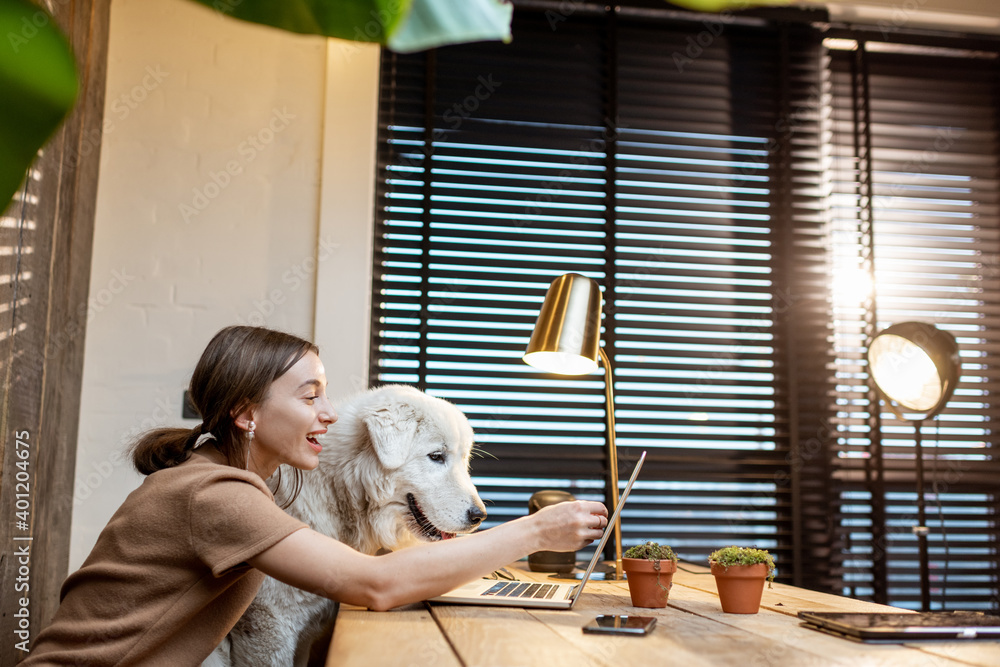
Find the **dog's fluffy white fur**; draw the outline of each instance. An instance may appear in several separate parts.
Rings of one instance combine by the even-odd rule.
[[[453,404],[404,385],[388,385],[355,396],[337,406],[338,420],[325,436],[317,470],[304,472],[301,493],[287,511],[315,529],[367,554],[401,548],[422,540],[431,541],[476,529],[485,516],[485,509],[469,476],[469,460],[473,444],[473,431],[464,415]],[[253,603],[224,642],[202,666],[231,665],[245,667],[306,665],[312,643],[326,634],[337,612],[334,602],[267,578]],[[281,488],[275,498],[283,503]]]

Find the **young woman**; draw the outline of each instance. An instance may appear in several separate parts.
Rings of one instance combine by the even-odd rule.
[[[298,471],[316,468],[321,447],[317,439],[337,418],[325,392],[327,379],[315,345],[288,334],[262,328],[237,326],[225,328],[211,340],[192,374],[190,396],[205,421],[193,429],[160,428],[143,436],[133,447],[133,464],[147,477],[112,517],[83,566],[63,583],[61,604],[50,626],[40,633],[24,665],[59,664],[116,665],[139,664],[196,665],[206,658],[234,625],[253,598],[265,575],[339,601],[383,610],[435,596],[538,550],[573,551],[600,537],[607,522],[606,508],[597,502],[562,503],[471,536],[427,544],[376,557],[361,554],[290,517],[279,508],[265,482],[283,462]]]

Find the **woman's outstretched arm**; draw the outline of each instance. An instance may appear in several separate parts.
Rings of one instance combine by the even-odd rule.
[[[536,551],[574,551],[600,538],[607,523],[607,510],[601,503],[586,501],[574,501],[548,506],[535,513],[468,536],[438,542],[422,544],[378,557],[364,555],[329,537],[309,529],[298,530],[249,561],[252,566],[285,583],[335,600],[376,610],[384,610],[433,597],[482,576]]]

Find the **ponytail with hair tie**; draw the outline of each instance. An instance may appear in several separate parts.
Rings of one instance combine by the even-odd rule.
[[[200,425],[191,429],[191,433],[188,437],[185,443],[185,450],[189,451],[195,449],[199,440],[207,431],[206,425],[203,421]]]

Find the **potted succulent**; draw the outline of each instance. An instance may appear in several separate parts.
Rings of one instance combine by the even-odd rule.
[[[774,578],[775,565],[772,556],[765,550],[747,547],[730,546],[713,552],[709,557],[711,571],[715,578],[723,612],[739,614],[753,614],[758,613],[765,580],[770,584]]]
[[[677,557],[669,546],[662,546],[655,542],[649,542],[630,547],[623,554],[622,565],[626,575],[633,607],[660,608],[666,607],[669,590],[672,584],[672,578],[677,568]]]

